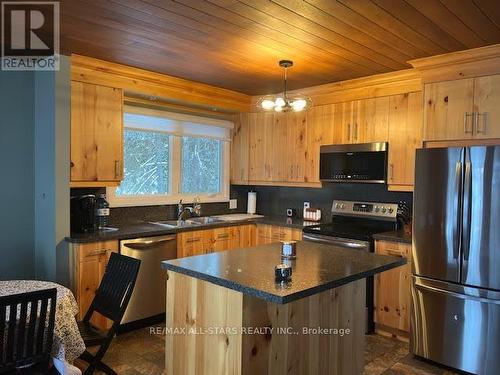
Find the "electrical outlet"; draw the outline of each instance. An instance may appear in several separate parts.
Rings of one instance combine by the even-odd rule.
[[[229,202],[229,209],[237,209],[237,199],[230,199]]]
[[[309,208],[310,208],[310,202],[306,202],[306,201],[303,203],[304,209]]]

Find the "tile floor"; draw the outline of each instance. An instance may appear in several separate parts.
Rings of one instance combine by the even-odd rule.
[[[113,342],[105,357],[104,361],[120,375],[159,375],[164,374],[164,335],[150,334],[149,327],[118,336]],[[455,375],[455,373],[416,359],[408,352],[408,344],[389,338],[376,335],[366,336],[365,360],[366,364],[363,375]]]

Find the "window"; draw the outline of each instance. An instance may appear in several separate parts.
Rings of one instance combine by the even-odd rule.
[[[153,110],[136,107],[126,107],[124,117],[124,178],[118,188],[108,188],[108,197],[111,206],[125,206],[166,204],[177,203],[181,198],[185,202],[189,202],[198,197],[203,201],[227,201],[229,193],[229,148],[231,123],[227,121]]]
[[[169,145],[170,135],[154,131],[130,129],[124,128],[124,155],[125,177],[121,184],[116,190],[116,196],[150,195],[167,194],[169,190]]]

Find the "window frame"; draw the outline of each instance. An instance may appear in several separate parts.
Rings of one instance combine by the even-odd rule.
[[[181,185],[182,145],[182,135],[165,132],[169,134],[169,179],[168,194],[121,196],[116,195],[116,187],[107,187],[107,196],[110,207],[125,207],[176,204],[182,199],[183,203],[193,203],[196,197],[202,203],[217,202],[229,202],[230,176],[230,139],[226,140],[217,138],[221,143],[220,174],[220,192],[211,194],[202,193],[196,194],[180,193]],[[207,123],[202,121],[206,118],[196,116],[175,114],[175,119],[184,118],[188,121],[198,122],[204,125],[218,126],[213,123],[219,121],[227,128],[232,129],[232,123],[224,120],[207,119]],[[138,109],[134,107],[133,113],[168,118],[170,113],[162,111],[143,108]],[[145,130],[132,126],[126,126],[125,119],[123,123],[125,133],[126,128],[137,130]],[[198,137],[195,135],[186,134],[186,136],[193,137]],[[124,114],[130,112],[124,109]],[[197,136],[200,138],[206,138],[202,136]]]

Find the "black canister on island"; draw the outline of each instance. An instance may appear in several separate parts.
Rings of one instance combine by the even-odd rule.
[[[100,229],[108,226],[110,213],[109,204],[106,199],[106,195],[104,194],[100,194],[96,201],[96,219],[97,227]]]

